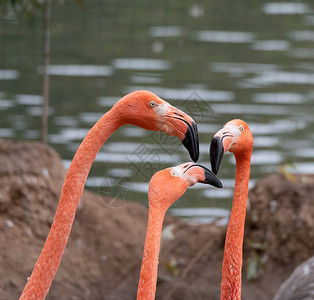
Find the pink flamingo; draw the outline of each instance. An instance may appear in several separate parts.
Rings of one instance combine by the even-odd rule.
[[[114,131],[123,125],[130,124],[149,130],[156,131],[161,131],[171,136],[177,136],[188,150],[193,161],[197,161],[199,154],[198,136],[196,123],[188,115],[172,106],[151,92],[145,91],[136,91],[125,96],[118,101],[91,129],[80,145],[74,157],[65,179],[60,200],[58,206],[55,217],[45,244],[27,284],[26,285],[19,300],[34,299],[39,300],[45,298],[48,292],[54,277],[57,271],[65,248],[69,237],[76,211],[84,186],[87,177],[92,164],[97,154],[101,147]]]
[[[157,279],[158,261],[162,226],[165,214],[167,210],[175,201],[181,197],[189,186],[192,186],[198,182],[214,185],[214,186],[222,188],[222,185],[218,178],[210,171],[201,165],[190,163],[186,163],[178,166],[160,171],[155,174],[150,181],[148,194],[149,204],[149,213],[147,230],[143,256],[142,265],[137,295],[137,300],[151,300],[155,299],[155,295]]]
[[[253,137],[247,124],[241,120],[238,119],[227,122],[224,127],[215,134],[212,140],[210,148],[210,156],[213,173],[217,174],[223,154],[227,151],[234,153],[236,161],[236,177],[233,204],[226,236],[222,271],[221,292],[220,300],[241,300],[241,282],[242,254],[245,218],[247,202],[251,158],[253,143]]]

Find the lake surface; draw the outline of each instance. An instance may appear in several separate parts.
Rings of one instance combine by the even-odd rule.
[[[173,1],[102,1],[91,0],[80,6],[68,1],[62,5],[55,3],[52,11],[51,88],[50,93],[49,144],[57,150],[68,167],[79,144],[93,124],[124,94],[140,89],[148,89],[193,116],[198,121],[200,137],[200,162],[209,167],[209,144],[212,136],[227,121],[234,118],[242,118],[249,123],[255,139],[252,161],[251,184],[266,174],[278,171],[283,164],[290,172],[314,174],[314,4],[310,1],[287,2],[245,1],[224,0],[207,2]],[[20,24],[12,19],[0,20],[0,136],[17,140],[38,140],[40,133],[41,98],[42,26],[40,17],[24,19]],[[105,194],[146,204],[148,183],[153,173],[163,168],[179,164],[191,159],[177,138],[169,138],[162,134],[149,132],[130,126],[118,130],[103,147],[96,159],[86,184],[88,188],[98,193],[102,201],[111,206],[120,206],[121,202],[106,203]],[[225,189],[220,190],[199,184],[188,190],[184,196],[174,205],[173,214],[206,222],[220,218],[219,222],[225,222],[232,204],[235,170],[234,158],[230,154],[225,156],[219,174]]]

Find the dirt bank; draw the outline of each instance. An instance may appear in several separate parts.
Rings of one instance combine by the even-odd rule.
[[[68,245],[47,299],[135,299],[146,227],[147,217],[147,209],[131,202],[120,208],[110,208],[103,203],[97,195],[84,191],[82,207],[78,210]],[[37,143],[15,143],[0,139],[0,265],[0,299],[17,299],[20,294],[40,252],[51,225],[59,198],[65,172],[58,154],[50,148]],[[271,175],[259,181],[254,189],[250,191],[250,208],[247,219],[245,237],[245,252],[243,288],[243,299],[271,299],[280,284],[297,264],[314,254],[313,224],[314,220],[314,187],[311,183],[291,182],[282,175]],[[168,216],[164,225],[175,235],[173,239],[164,238],[162,242],[157,299],[219,299],[219,287],[225,230],[227,228],[213,225],[192,225]],[[247,274],[255,280],[246,279]]]

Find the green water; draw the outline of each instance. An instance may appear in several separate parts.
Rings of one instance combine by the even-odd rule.
[[[209,166],[208,148],[212,135],[227,121],[234,118],[242,118],[249,123],[255,139],[251,177],[253,186],[255,180],[270,172],[278,171],[278,165],[293,164],[292,170],[299,173],[314,173],[314,141],[313,122],[314,104],[314,5],[309,1],[288,2],[244,1],[232,1],[226,0],[201,2],[181,1],[101,1],[89,0],[82,7],[68,1],[62,5],[54,2],[52,12],[52,32],[50,94],[49,144],[60,153],[67,166],[88,129],[124,94],[137,89],[150,89],[172,104],[190,113],[199,123],[201,149],[200,162]],[[42,25],[40,17],[24,19],[21,23],[0,21],[0,136],[20,140],[38,140],[40,132],[41,77],[40,68],[42,61]],[[169,138],[130,126],[118,130],[103,148],[92,169],[86,185],[101,196],[108,194],[124,197],[128,201],[147,202],[147,183],[155,171],[190,160],[188,154],[176,138]],[[208,217],[212,214],[192,208],[231,208],[235,167],[232,155],[226,155],[219,174],[225,186],[225,190],[217,190],[200,185],[190,190],[175,204],[175,208],[191,208],[182,215]]]

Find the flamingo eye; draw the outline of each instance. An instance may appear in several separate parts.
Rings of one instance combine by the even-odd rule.
[[[171,176],[176,177],[177,177],[177,174],[175,170],[171,170],[171,172],[170,170]]]
[[[155,101],[151,101],[148,103],[151,108],[153,108],[157,106],[157,103]]]
[[[239,128],[239,129],[242,133],[244,130],[244,126],[242,124]]]

